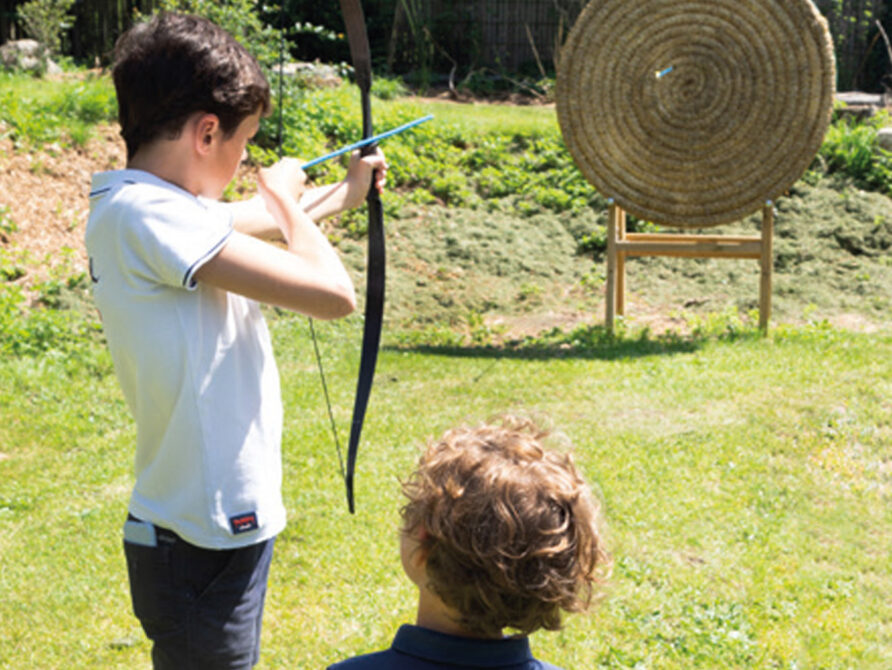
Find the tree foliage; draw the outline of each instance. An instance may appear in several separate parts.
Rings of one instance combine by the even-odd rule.
[[[280,34],[279,30],[262,21],[255,0],[227,0],[223,2],[216,0],[161,0],[159,10],[181,12],[203,16],[223,28],[232,35],[255,56],[262,66],[268,69],[278,62]]]
[[[59,54],[61,50],[62,36],[63,32],[72,26],[74,18],[69,12],[76,0],[32,0],[19,7],[18,15],[23,25],[25,32],[36,40],[51,54]]]

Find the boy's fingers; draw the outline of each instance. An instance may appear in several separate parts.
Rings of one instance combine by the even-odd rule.
[[[363,158],[376,169],[386,169],[386,163],[384,155],[380,148],[377,148],[375,152]]]
[[[301,167],[305,162],[298,158],[292,157],[288,157],[281,159],[281,163],[286,166],[290,169],[295,169],[303,173]]]
[[[301,168],[302,163],[297,159],[285,158],[280,160],[272,166],[260,169],[258,175],[258,183],[263,189],[278,188],[286,190],[295,197],[299,197],[306,187],[307,175]]]
[[[376,147],[375,151],[365,156],[362,156],[360,150],[355,150],[351,155],[351,166],[359,162],[364,163],[374,169],[385,168],[384,154],[379,147]]]

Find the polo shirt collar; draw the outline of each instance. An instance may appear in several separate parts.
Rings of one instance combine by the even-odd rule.
[[[527,637],[492,639],[469,638],[445,634],[416,626],[405,624],[399,628],[391,646],[395,651],[429,661],[482,668],[498,668],[514,666],[521,666],[534,660]]]
[[[93,173],[92,180],[90,198],[102,195],[110,191],[120,184],[148,184],[172,190],[198,202],[206,206],[207,198],[198,197],[179,186],[163,179],[150,172],[140,169],[126,168],[124,169]]]

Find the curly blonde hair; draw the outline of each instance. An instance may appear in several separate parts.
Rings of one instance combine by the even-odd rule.
[[[402,508],[403,530],[421,539],[418,549],[425,554],[428,587],[461,617],[458,622],[465,630],[488,636],[499,636],[506,627],[525,635],[541,628],[556,630],[561,627],[561,611],[575,612],[587,609],[609,563],[600,530],[600,509],[569,454],[546,449],[543,444],[550,433],[527,418],[503,415],[495,423],[451,429],[438,440],[429,443],[414,474],[402,485],[409,502]]]

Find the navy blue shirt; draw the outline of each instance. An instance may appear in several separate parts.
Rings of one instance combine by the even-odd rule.
[[[329,666],[328,670],[448,670],[494,668],[505,670],[562,670],[556,666],[535,659],[531,652],[528,638],[477,639],[448,635],[413,625],[402,625],[397,632],[390,649],[351,658]]]

